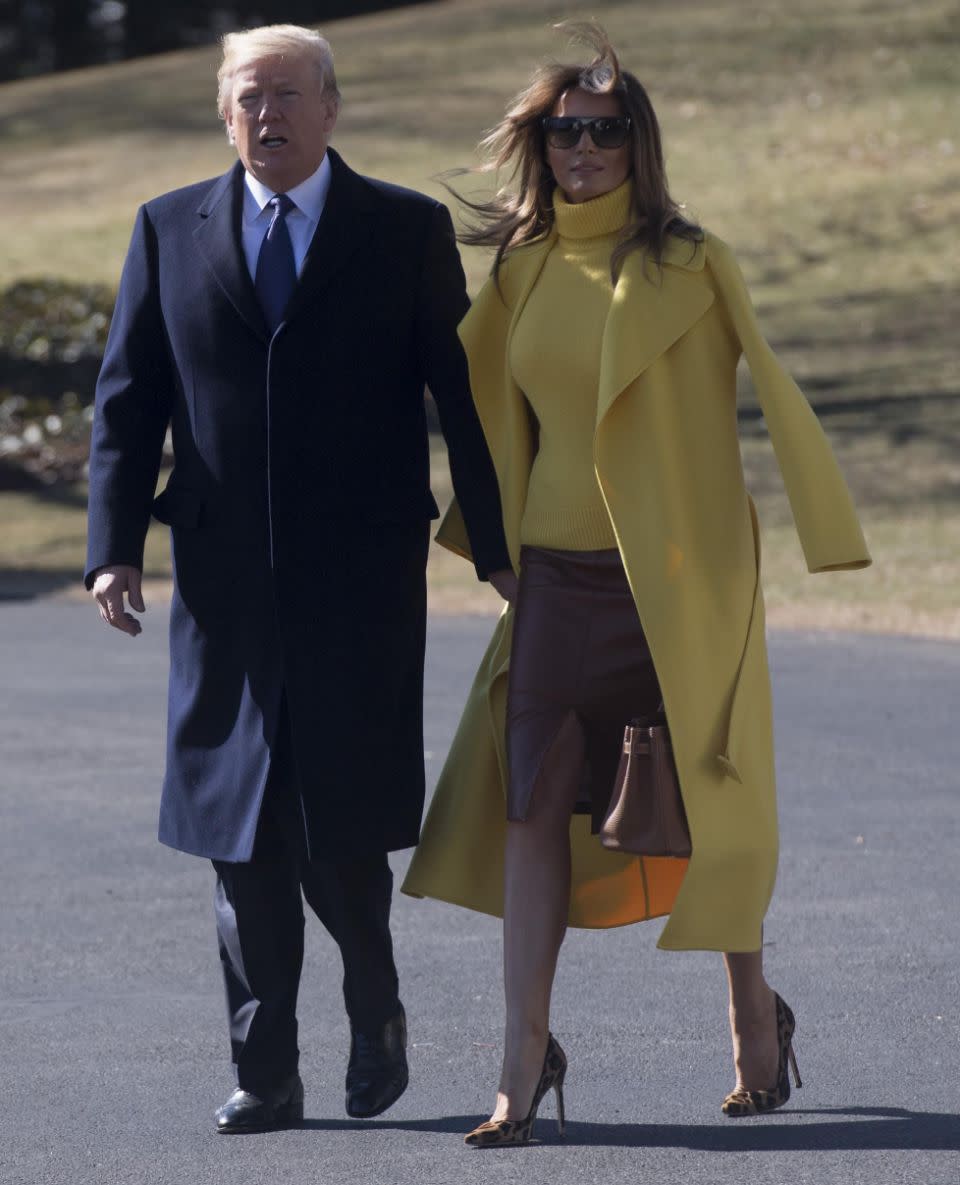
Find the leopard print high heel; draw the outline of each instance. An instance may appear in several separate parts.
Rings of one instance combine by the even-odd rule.
[[[542,1070],[528,1114],[521,1120],[486,1121],[464,1137],[464,1142],[469,1146],[481,1148],[525,1145],[530,1142],[539,1106],[549,1089],[556,1090],[558,1115],[558,1133],[562,1138],[565,1128],[565,1115],[563,1095],[563,1085],[567,1067],[567,1059],[561,1047],[552,1034],[548,1034],[548,1041]]]
[[[777,1027],[778,1031],[779,1053],[777,1082],[772,1090],[752,1090],[739,1086],[727,1096],[722,1105],[722,1111],[729,1117],[743,1117],[765,1113],[781,1107],[788,1101],[791,1092],[788,1069],[792,1069],[795,1084],[798,1089],[802,1086],[792,1042],[796,1024],[793,1012],[779,995],[775,993]]]

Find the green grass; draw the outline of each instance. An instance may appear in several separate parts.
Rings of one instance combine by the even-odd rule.
[[[955,557],[960,533],[960,362],[955,346],[960,265],[960,92],[956,86],[960,11],[948,0],[754,0],[646,0],[592,5],[620,48],[624,63],[642,77],[661,116],[673,191],[705,224],[735,246],[769,336],[817,407],[861,507],[878,566],[866,574],[803,579],[770,451],[755,424],[744,425],[744,457],[765,525],[771,618],[960,634]],[[5,241],[0,283],[43,272],[115,284],[136,205],[160,191],[216,174],[233,159],[214,112],[216,51],[206,49],[0,87],[0,201],[18,230]],[[356,168],[440,195],[436,173],[475,162],[474,144],[541,59],[568,53],[550,23],[589,11],[563,0],[455,0],[328,25],[345,104],[334,142]],[[47,563],[52,543],[33,546],[29,506],[4,497],[5,525],[0,568],[21,571]],[[457,564],[440,560],[434,577],[437,590],[458,588]],[[474,288],[489,265],[485,254],[468,250],[464,259]],[[26,514],[25,538],[15,544],[8,524]],[[476,606],[471,585],[450,599]]]

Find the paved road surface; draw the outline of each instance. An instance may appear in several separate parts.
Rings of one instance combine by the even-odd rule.
[[[211,906],[212,872],[205,863],[161,848],[154,840],[162,752],[165,621],[156,608],[138,641],[105,632],[91,607],[38,602],[0,609],[0,1182],[297,1185],[304,1183],[640,1182],[768,1185],[959,1185],[960,1167],[960,892],[957,792],[960,755],[960,645],[836,635],[777,634],[771,642],[778,728],[783,852],[778,889],[766,928],[770,976],[799,1014],[798,1052],[805,1085],[785,1111],[763,1120],[729,1122],[717,1108],[731,1081],[719,957],[654,951],[658,925],[569,935],[556,988],[554,1026],[569,1055],[567,1141],[557,1144],[551,1101],[538,1128],[543,1143],[525,1150],[475,1153],[459,1141],[493,1103],[502,1015],[497,922],[446,906],[398,898],[393,917],[411,1033],[412,1088],[380,1122],[354,1124],[341,1110],[347,1038],[335,949],[317,922],[310,927],[300,1009],[308,1122],[302,1130],[247,1137],[215,1137],[211,1113],[231,1088]],[[466,618],[435,621],[429,638],[427,768],[437,773],[490,621]]]

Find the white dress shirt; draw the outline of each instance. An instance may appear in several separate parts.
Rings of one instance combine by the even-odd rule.
[[[332,172],[329,157],[325,154],[318,169],[309,178],[286,192],[295,207],[288,212],[286,220],[293,248],[296,269],[299,276],[311,241],[324,208],[330,184]],[[266,205],[276,194],[247,171],[245,175],[245,184],[242,223],[242,246],[251,278],[255,278],[258,256],[274,211]]]

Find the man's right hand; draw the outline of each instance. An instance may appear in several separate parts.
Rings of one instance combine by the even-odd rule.
[[[141,570],[129,565],[104,566],[98,570],[92,588],[92,594],[97,602],[101,618],[109,625],[135,637],[143,631],[139,621],[124,609],[124,594],[126,594],[131,608],[138,613],[146,612],[141,589]]]

